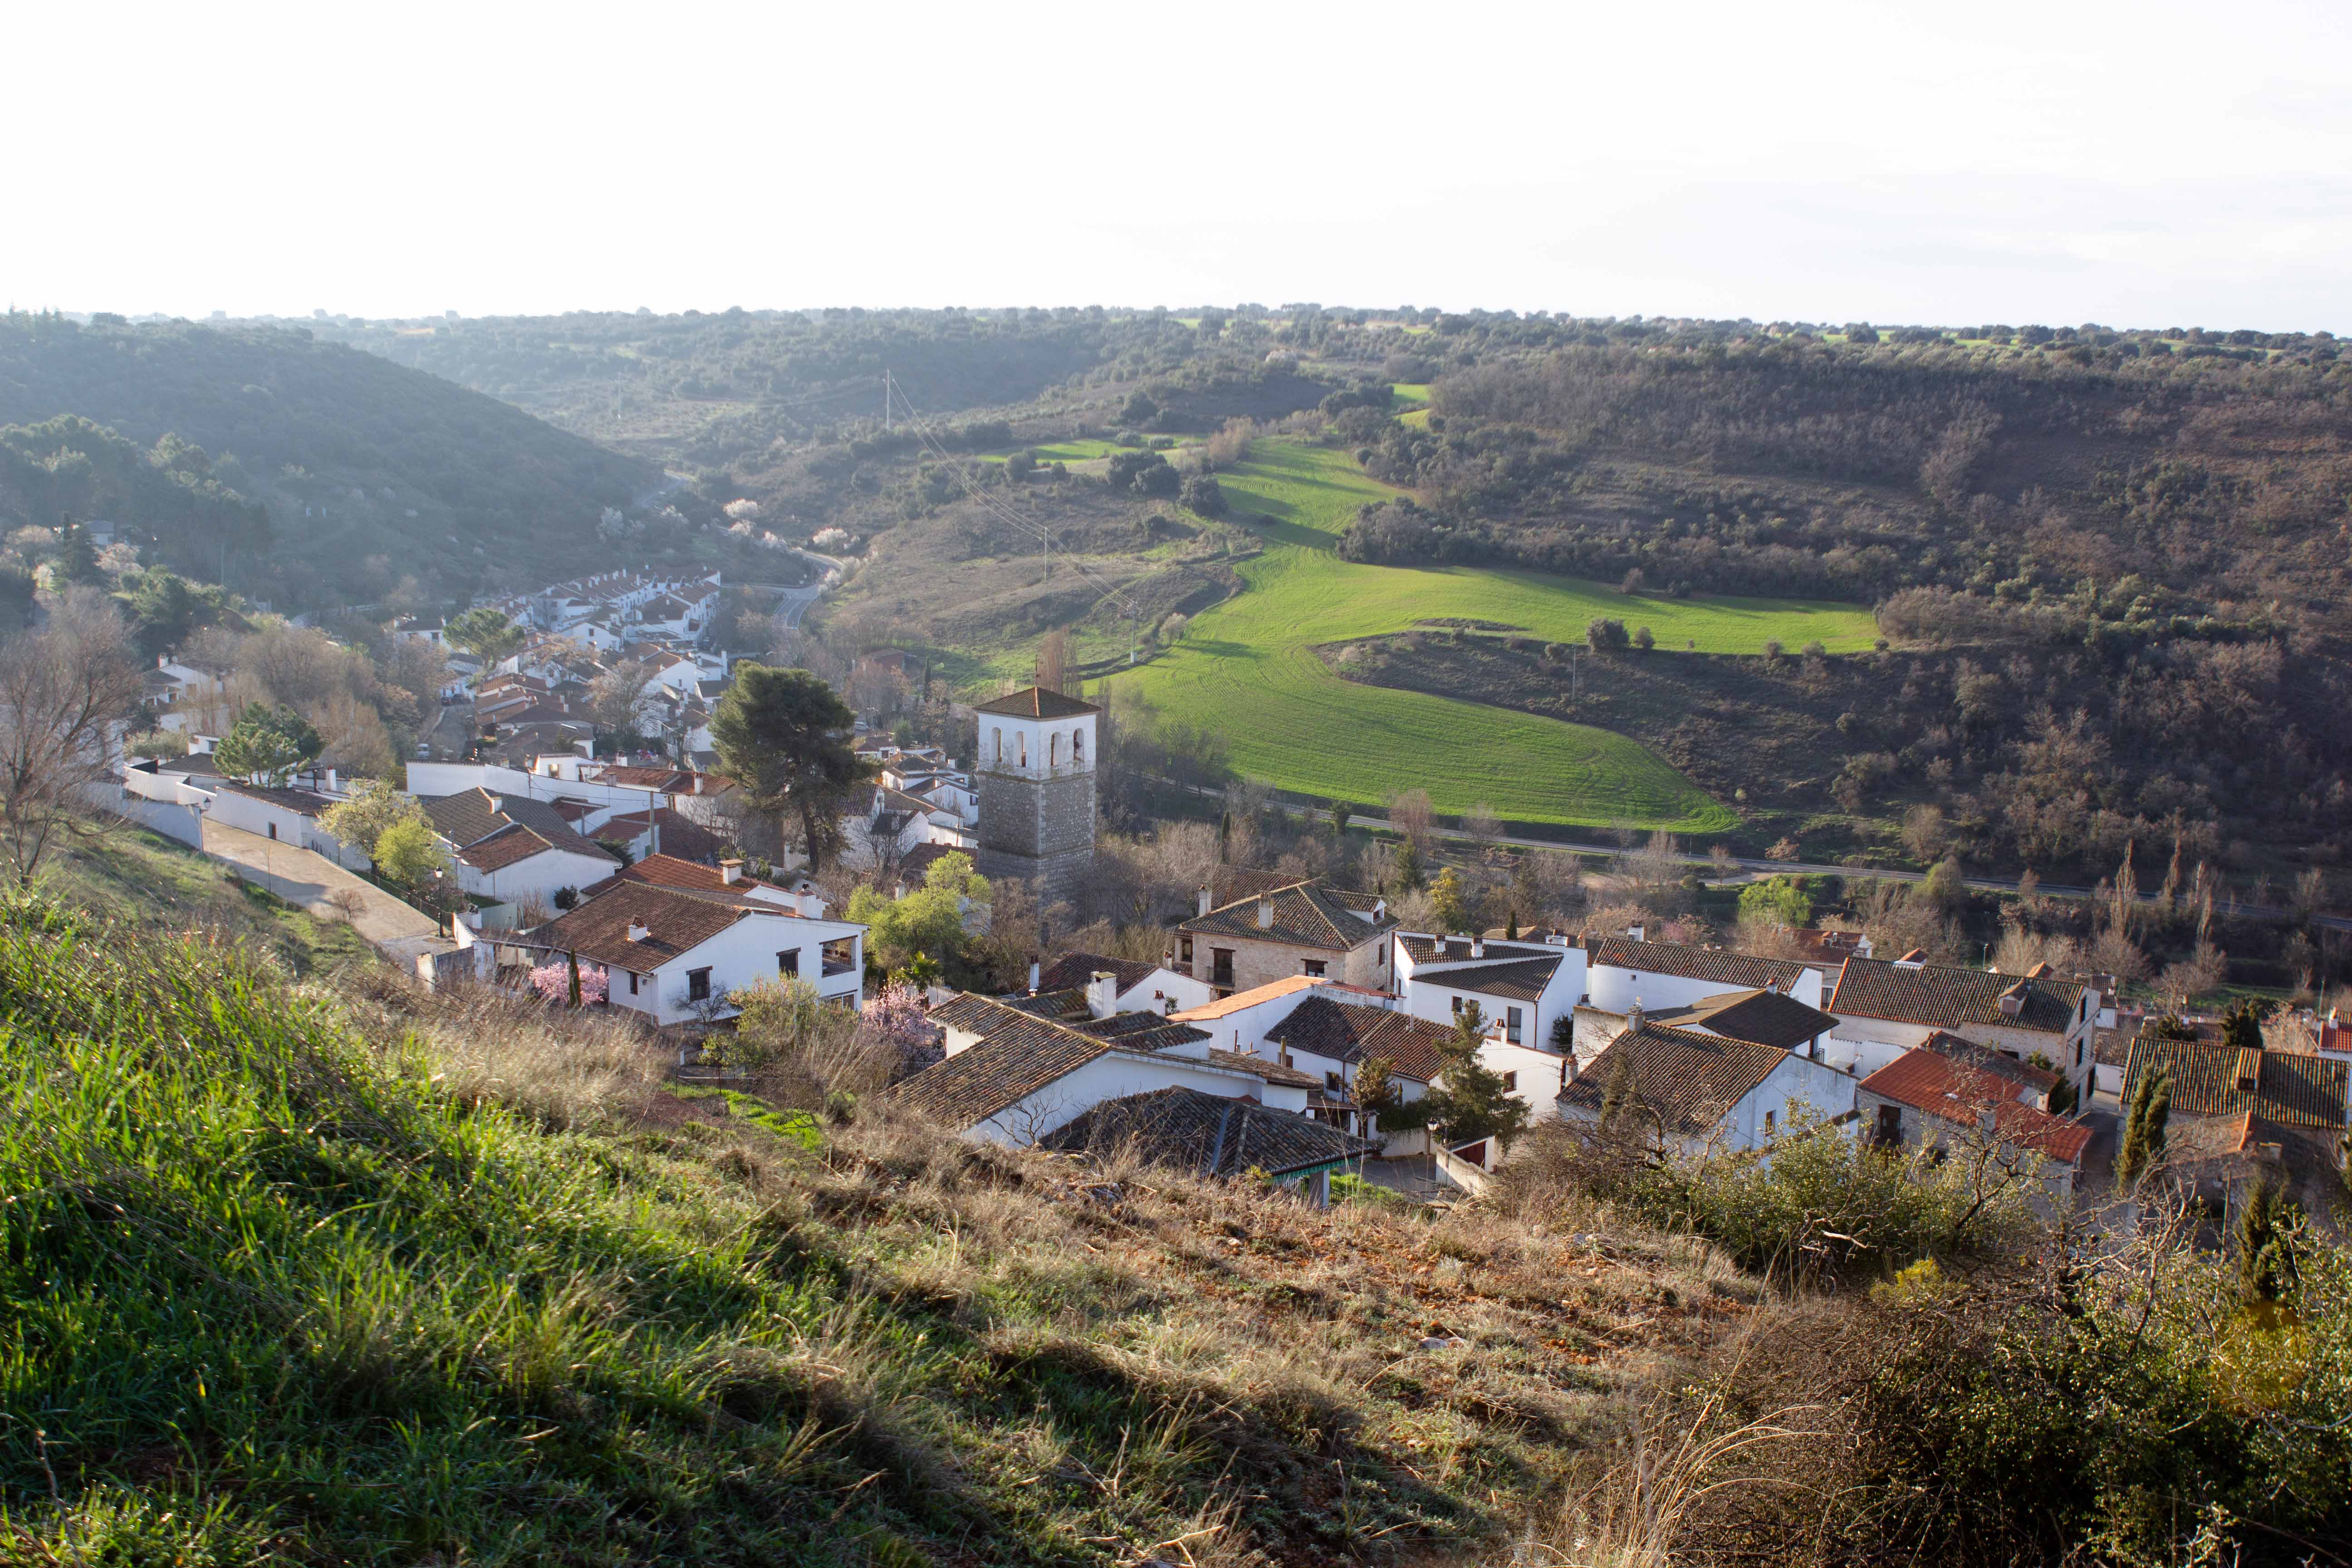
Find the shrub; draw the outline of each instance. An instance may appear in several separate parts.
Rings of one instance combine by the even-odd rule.
[[[1213,474],[1201,473],[1187,476],[1182,479],[1180,494],[1181,504],[1201,516],[1215,517],[1223,515],[1227,510],[1227,503],[1218,481]]]
[[[1596,617],[1588,624],[1587,637],[1589,646],[1598,651],[1621,650],[1628,646],[1629,637],[1623,622],[1613,618]]]
[[[1651,651],[1654,647],[1655,639],[1650,627],[1643,626],[1635,629],[1633,635],[1633,644],[1638,649],[1644,652]]]

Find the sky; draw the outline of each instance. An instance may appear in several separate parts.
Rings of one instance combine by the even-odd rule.
[[[1778,5],[242,5],[21,8],[0,33],[12,66],[0,134],[16,150],[12,223],[0,225],[0,305],[85,311],[382,316],[826,306],[1336,304],[1958,325],[1990,322],[2352,331],[2352,6],[2284,0],[1910,5],[1783,0]]]

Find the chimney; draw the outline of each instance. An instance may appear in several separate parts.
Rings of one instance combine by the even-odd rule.
[[[2037,962],[2026,973],[2026,979],[2038,979],[2045,977],[2051,973],[2051,965],[2046,962]]]
[[[1645,1013],[1640,1001],[1637,997],[1629,1009],[1625,1018],[1626,1027],[1630,1031],[1638,1033],[1643,1026]]]
[[[1625,935],[1631,940],[1639,942],[1646,941],[1646,925],[1642,923],[1633,923],[1626,928]]]
[[[1274,922],[1274,904],[1271,897],[1262,897],[1258,900],[1256,910],[1256,924],[1260,930],[1270,930]]]
[[[2004,1017],[2014,1018],[2021,1013],[2027,992],[2026,983],[2021,980],[2000,993],[1997,1002],[1998,1010]]]
[[[1087,989],[1087,999],[1089,1015],[1096,1019],[1108,1018],[1114,1014],[1118,986],[1116,975],[1110,972],[1096,972],[1091,974]]]
[[[740,858],[731,858],[723,859],[719,862],[723,885],[731,886],[738,882],[742,877],[743,861]]]
[[[626,930],[626,940],[634,943],[643,942],[649,939],[652,934],[650,929],[640,921],[633,917]]]
[[[1197,889],[1196,899],[1196,916],[1205,916],[1212,911],[1213,897],[1212,888],[1205,884]]]
[[[1482,959],[1484,955],[1484,940],[1482,935],[1475,934],[1471,937],[1469,949],[1471,959]]]
[[[1376,900],[1373,909],[1373,918],[1376,922],[1386,918],[1387,914],[1386,898],[1382,897]]]
[[[1029,966],[1027,990],[1029,994],[1033,996],[1038,993],[1041,975],[1040,963],[1034,958]]]

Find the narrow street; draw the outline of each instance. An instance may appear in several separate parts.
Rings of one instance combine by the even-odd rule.
[[[325,920],[342,921],[348,917],[330,900],[349,890],[358,893],[362,904],[352,923],[362,936],[374,942],[437,933],[437,921],[313,851],[206,819],[202,827],[205,853],[236,868],[250,881]]]

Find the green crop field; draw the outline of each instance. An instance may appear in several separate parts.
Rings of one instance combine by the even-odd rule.
[[[1393,384],[1391,389],[1396,399],[1401,403],[1416,405],[1426,405],[1430,401],[1430,390],[1427,384]]]
[[[1781,600],[1631,598],[1595,584],[1531,573],[1459,568],[1416,570],[1344,563],[1333,545],[1359,506],[1399,493],[1363,476],[1343,453],[1282,440],[1260,440],[1246,462],[1218,476],[1234,506],[1269,517],[1266,552],[1240,568],[1248,590],[1194,618],[1181,647],[1120,679],[1132,682],[1162,711],[1224,736],[1236,770],[1303,793],[1377,803],[1401,788],[1425,787],[1439,811],[1460,814],[1484,803],[1508,819],[1570,824],[1623,822],[1702,833],[1729,826],[1731,816],[1643,745],[1612,732],[1426,695],[1350,684],[1329,671],[1316,646],[1408,629],[1418,620],[1454,616],[1507,624],[1546,641],[1578,642],[1596,615],[1651,626],[1661,648],[1759,654],[1769,639],[1793,649],[1817,638],[1833,651],[1869,647],[1875,632],[1869,612],[1853,606]]]
[[[1078,462],[1102,458],[1129,448],[1108,439],[1079,438],[1038,444],[1014,449],[1029,451],[1041,462]],[[1169,451],[1198,444],[1194,439],[1178,438]],[[1011,454],[1007,451],[982,455],[986,461],[1002,461]]]

